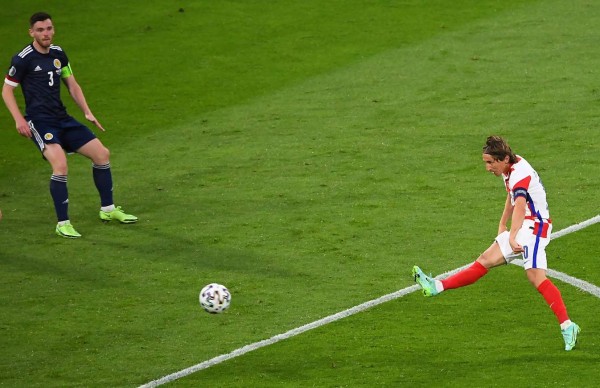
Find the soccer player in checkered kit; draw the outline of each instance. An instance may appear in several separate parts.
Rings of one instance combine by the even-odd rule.
[[[488,273],[489,269],[506,264],[517,258],[523,257],[527,278],[543,297],[557,318],[560,325],[565,345],[565,350],[569,351],[575,347],[580,329],[578,325],[570,320],[560,291],[546,275],[547,266],[546,247],[550,241],[552,226],[544,187],[538,174],[524,158],[515,154],[505,140],[498,136],[489,136],[483,148],[483,158],[487,171],[502,178],[507,192],[507,196],[503,212],[500,219],[498,235],[490,247],[478,257],[471,266],[443,280],[438,280],[426,275],[417,265],[413,267],[412,274],[415,280],[421,287],[425,296],[435,296],[446,290],[469,286]],[[507,226],[510,220],[510,231]]]
[[[116,220],[122,223],[135,223],[138,217],[125,213],[120,206],[115,206],[113,200],[113,186],[109,158],[110,152],[88,127],[80,123],[68,114],[60,98],[60,89],[61,81],[65,84],[71,96],[86,118],[100,130],[105,131],[88,106],[82,90],[74,76],[69,59],[61,47],[52,44],[55,31],[51,16],[46,13],[41,12],[31,15],[29,34],[34,41],[13,57],[3,85],[2,97],[16,124],[17,131],[24,137],[31,138],[51,167],[50,190],[58,220],[55,230],[57,235],[69,238],[81,237],[70,222],[68,214],[67,163],[67,153],[79,153],[92,161],[93,180],[100,196],[100,219],[104,221]],[[20,84],[25,100],[25,115],[21,114],[14,92]]]

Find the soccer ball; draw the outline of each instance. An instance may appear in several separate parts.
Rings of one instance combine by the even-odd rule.
[[[212,283],[207,285],[200,291],[199,298],[200,305],[208,312],[214,314],[221,313],[229,307],[231,299],[231,295],[228,289],[223,285],[215,283]]]

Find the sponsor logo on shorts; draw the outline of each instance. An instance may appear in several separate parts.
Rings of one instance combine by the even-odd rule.
[[[44,135],[44,139],[49,141],[50,140],[54,139],[53,138],[53,134],[51,133],[47,133]]]

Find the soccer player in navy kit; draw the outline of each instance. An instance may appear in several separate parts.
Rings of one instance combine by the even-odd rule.
[[[70,238],[81,237],[70,222],[68,214],[67,165],[67,153],[77,152],[91,160],[94,182],[99,192],[101,201],[100,218],[104,221],[116,220],[122,223],[137,223],[137,217],[125,213],[121,208],[114,205],[112,192],[113,186],[109,158],[109,151],[94,134],[91,130],[67,114],[66,109],[60,98],[60,82],[64,82],[72,98],[84,114],[86,119],[103,131],[105,130],[94,116],[87,103],[82,90],[74,77],[69,60],[62,48],[51,43],[55,32],[50,14],[40,12],[31,16],[29,33],[34,41],[12,58],[11,65],[6,75],[2,91],[3,100],[15,121],[17,130],[21,135],[32,139],[52,168],[52,175],[50,181],[50,192],[53,199],[58,221],[55,231],[60,236]],[[26,105],[25,116],[21,113],[14,94],[14,88],[21,86]]]
[[[547,262],[545,249],[549,242],[552,226],[544,187],[537,173],[527,161],[514,153],[504,139],[498,136],[491,136],[487,138],[482,157],[488,171],[499,177],[502,177],[507,193],[504,210],[500,219],[498,235],[490,247],[469,267],[443,280],[437,280],[426,275],[418,266],[414,266],[412,273],[415,280],[422,288],[425,296],[434,296],[444,291],[470,285],[486,275],[489,269],[508,263],[518,257],[523,257],[527,278],[543,297],[555,315],[559,323],[565,344],[565,350],[569,351],[575,347],[580,329],[578,325],[570,320],[560,292],[550,279],[546,278]],[[506,227],[510,219],[511,230]]]

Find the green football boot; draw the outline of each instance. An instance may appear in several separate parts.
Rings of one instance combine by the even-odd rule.
[[[82,235],[78,233],[70,223],[68,220],[67,222],[62,225],[57,224],[55,231],[56,231],[56,234],[62,237],[69,238],[78,238]]]
[[[429,276],[426,275],[418,266],[414,266],[412,270],[412,275],[415,281],[420,285],[423,290],[423,294],[428,297],[437,295],[439,293],[436,288],[435,284],[435,280]]]
[[[581,330],[579,326],[573,322],[565,330],[561,330],[565,343],[565,350],[568,351],[572,350],[575,346],[577,342],[577,336]]]
[[[121,206],[117,206],[113,211],[107,212],[100,210],[99,215],[101,220],[108,222],[112,220],[116,220],[122,223],[128,224],[129,223],[134,223],[138,221],[137,217],[133,215],[127,214],[121,209]]]

